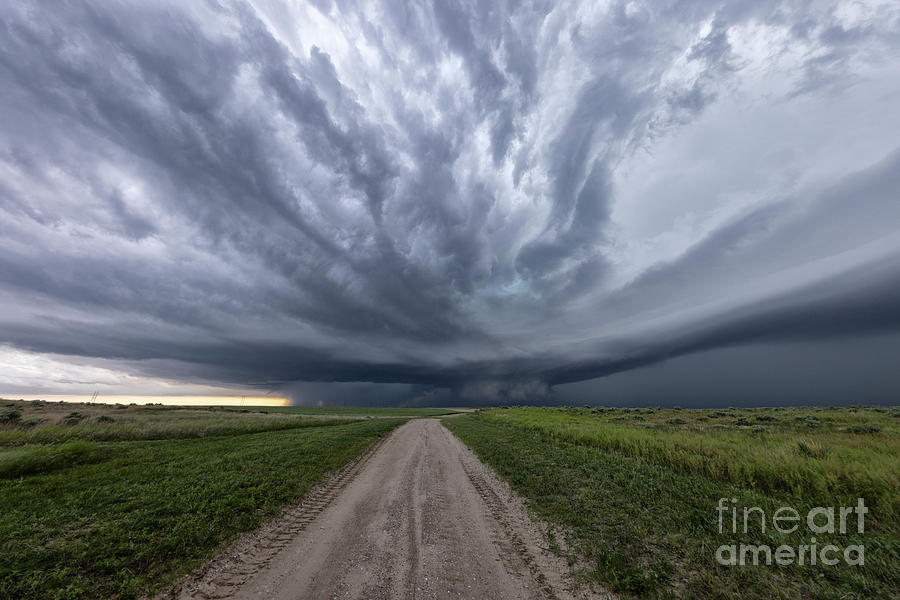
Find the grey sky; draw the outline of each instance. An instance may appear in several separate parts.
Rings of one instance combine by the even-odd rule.
[[[900,391],[900,381],[852,370],[900,340],[900,29],[897,2],[321,2],[4,2],[0,14],[0,394],[66,392],[161,393],[206,386],[286,392],[305,402],[352,396],[416,402],[579,401],[623,387],[644,392],[628,401],[658,403],[662,381],[697,381],[697,356],[758,371],[767,356],[807,355],[801,380],[788,359],[768,365],[769,379],[742,401],[760,404],[790,382],[792,397],[814,401],[823,388],[857,390],[852,402],[879,401]],[[702,404],[722,397],[710,387]]]

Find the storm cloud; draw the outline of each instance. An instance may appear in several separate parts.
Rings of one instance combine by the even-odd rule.
[[[306,401],[339,402],[340,393],[415,402],[552,401],[557,388],[629,371],[654,377],[654,365],[698,355],[753,362],[754,353],[734,348],[827,349],[829,378],[840,377],[839,352],[883,352],[887,339],[900,339],[900,10],[895,2],[348,2],[15,2],[0,6],[0,358],[0,392],[52,391],[107,386],[122,391],[141,378],[283,392]],[[44,385],[28,374],[49,361],[73,366],[62,375],[41,371]],[[122,375],[98,383],[96,368]],[[810,376],[807,399],[816,395],[816,377]],[[346,382],[329,390],[317,382]]]

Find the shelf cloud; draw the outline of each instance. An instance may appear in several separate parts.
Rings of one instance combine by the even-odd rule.
[[[370,2],[319,0],[314,2],[146,2],[8,3],[0,8],[0,327],[0,394],[102,386],[121,391],[141,380],[277,391],[303,401],[341,402],[342,393],[389,402],[562,401],[565,386],[588,381],[601,393],[605,378],[631,371],[653,377],[664,362],[716,351],[753,361],[734,347],[829,347],[830,372],[841,347],[863,355],[900,347],[900,9],[895,2]],[[797,402],[820,396],[813,373]],[[33,374],[52,359],[70,368]],[[861,388],[854,401],[882,400]]]

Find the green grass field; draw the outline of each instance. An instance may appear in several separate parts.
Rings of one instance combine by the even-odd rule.
[[[554,527],[549,536],[551,545],[569,559],[579,577],[626,595],[681,598],[896,598],[900,592],[900,413],[896,408],[668,410],[651,409],[517,408],[486,411],[444,420],[445,424],[525,497],[536,513]],[[723,544],[790,545],[810,544],[815,535],[820,548],[830,542],[842,549],[859,544],[865,545],[865,565],[775,565],[721,566],[715,560],[716,549]],[[794,533],[782,534],[772,528],[771,517],[779,506],[793,507],[803,516],[815,506],[853,506],[861,496],[869,507],[864,534],[857,534],[854,519],[847,534],[814,534],[804,525]],[[720,498],[737,498],[738,532],[732,534],[729,511],[720,534],[717,507]],[[761,507],[769,522],[763,533],[757,511],[752,512],[747,534],[743,533],[742,508]]]
[[[166,584],[205,561],[242,532],[253,529],[358,454],[405,419],[351,419],[200,411],[165,407],[131,407],[117,411],[109,407],[45,406],[36,411],[17,402],[0,408],[0,460],[0,599],[137,598]],[[86,415],[70,424],[56,423],[60,413]],[[34,411],[48,416],[46,422],[21,425]],[[154,431],[149,437],[135,432]],[[99,419],[108,414],[114,421]]]
[[[7,402],[5,408],[0,408],[0,447],[35,444],[54,444],[72,440],[111,441],[174,439],[228,435],[285,429],[334,425],[336,416],[328,414],[285,414],[217,407],[204,408],[148,405],[138,406],[29,402]],[[337,422],[348,423],[355,419],[348,416]],[[0,457],[0,472],[3,463]]]

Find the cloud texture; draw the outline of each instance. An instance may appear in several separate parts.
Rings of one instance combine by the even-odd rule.
[[[0,7],[0,338],[7,356],[48,357],[150,378],[275,390],[318,381],[404,383],[418,396],[443,387],[462,398],[535,398],[558,386],[726,347],[900,334],[900,9],[895,2],[359,2],[321,0],[316,2],[15,2]]]

